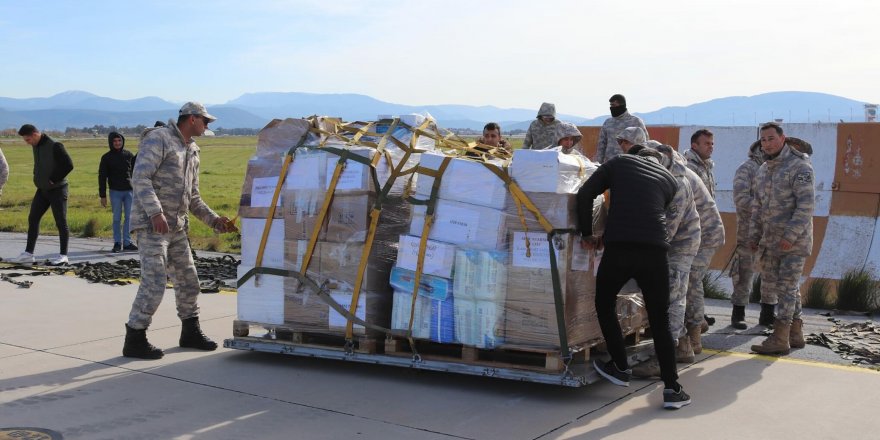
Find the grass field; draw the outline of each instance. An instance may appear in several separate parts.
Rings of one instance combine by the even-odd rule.
[[[247,162],[255,150],[257,136],[242,137],[205,137],[197,139],[201,152],[201,165],[200,188],[203,199],[218,213],[233,218],[236,214]],[[101,237],[112,237],[112,218],[110,207],[102,208],[98,194],[98,167],[101,156],[109,150],[106,138],[89,139],[56,139],[64,144],[74,163],[74,169],[68,177],[70,192],[68,204],[68,221],[72,236],[81,236],[94,225],[95,235]],[[0,200],[0,230],[8,232],[26,232],[28,212],[35,190],[32,180],[33,172],[33,158],[31,147],[17,137],[0,140],[0,146],[10,166],[10,175]],[[191,240],[195,248],[234,252],[239,252],[241,239],[235,234],[218,235],[198,220],[191,219]],[[50,209],[44,216],[40,224],[41,235],[58,235]],[[126,139],[126,149],[137,152],[137,139]]]

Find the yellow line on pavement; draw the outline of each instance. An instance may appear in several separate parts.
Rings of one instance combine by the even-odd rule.
[[[791,358],[747,353],[714,350],[704,348],[702,352],[716,355],[729,356],[745,358],[750,358],[774,362],[779,362],[824,368],[880,375],[880,371],[875,370],[865,367],[835,364],[826,362]]]

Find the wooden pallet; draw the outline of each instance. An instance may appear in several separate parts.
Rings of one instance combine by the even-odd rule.
[[[439,343],[432,341],[420,339],[415,339],[415,353],[407,339],[394,337],[386,339],[384,349],[386,354],[397,356],[412,356],[416,353],[423,359],[450,361],[482,366],[498,368],[511,368],[545,372],[562,372],[565,368],[565,360],[562,354],[557,350],[536,347],[507,345],[492,349],[481,348],[453,343]],[[589,356],[589,347],[584,347],[577,351],[572,361],[576,363],[585,363]]]
[[[242,321],[234,321],[233,328],[233,335],[237,337],[260,339],[270,339],[295,345],[345,350],[347,341],[343,335],[337,334],[303,331],[280,325],[253,323]],[[354,335],[352,351],[359,353],[379,354],[384,347],[375,337],[362,335]],[[250,330],[254,326],[262,327],[266,334],[250,336]]]

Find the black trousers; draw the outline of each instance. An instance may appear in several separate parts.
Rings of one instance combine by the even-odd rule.
[[[635,279],[643,294],[650,325],[654,340],[654,347],[661,370],[661,377],[667,388],[676,388],[678,375],[675,354],[675,344],[669,329],[668,307],[669,299],[669,269],[667,251],[661,247],[625,244],[607,244],[597,272],[596,310],[599,322],[609,353],[619,369],[629,369],[624,342],[616,311],[617,294],[629,279]]]
[[[30,211],[28,218],[28,232],[26,248],[25,250],[30,253],[34,252],[35,247],[40,228],[40,221],[47,210],[51,207],[54,219],[59,233],[60,249],[60,253],[66,255],[68,251],[69,231],[66,215],[67,211],[68,191],[68,184],[61,187],[49,190],[45,190],[37,189],[31,204]]]

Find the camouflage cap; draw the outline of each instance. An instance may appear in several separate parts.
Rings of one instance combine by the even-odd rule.
[[[203,104],[196,102],[188,102],[183,105],[179,111],[179,116],[191,115],[195,115],[202,116],[206,118],[211,122],[217,121],[217,118],[209,114]]]

